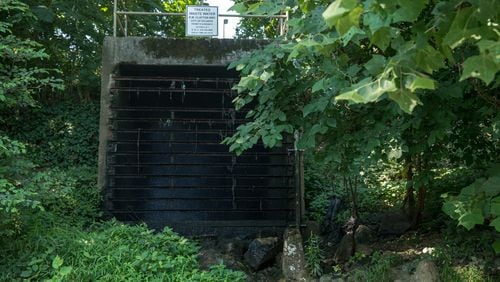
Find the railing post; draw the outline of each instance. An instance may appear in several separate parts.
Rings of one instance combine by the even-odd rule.
[[[117,29],[117,0],[114,0],[113,15],[113,37],[116,37]]]
[[[126,14],[124,17],[125,21],[124,28],[124,36],[127,37],[128,35],[127,36],[128,32],[128,18]]]

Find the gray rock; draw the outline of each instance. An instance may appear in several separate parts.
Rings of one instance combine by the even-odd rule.
[[[352,250],[352,242],[353,238],[352,234],[346,234],[341,240],[337,247],[337,248],[335,252],[334,259],[337,263],[345,262],[346,261],[353,255]]]
[[[282,263],[282,267],[283,275],[286,281],[311,281],[308,274],[304,253],[304,249],[301,234],[299,228],[288,228],[284,234],[283,254]]]
[[[417,266],[417,267],[412,280],[416,282],[438,282],[439,280],[439,274],[438,269],[434,262],[430,260],[422,260]]]
[[[198,261],[201,269],[209,270],[211,266],[217,265],[223,263],[227,267],[234,270],[240,270],[244,269],[244,265],[233,257],[229,255],[224,254],[217,250],[212,248],[201,249],[198,255]]]
[[[250,244],[247,251],[245,252],[244,257],[245,261],[255,270],[261,269],[264,266],[273,260],[279,251],[280,249],[279,239],[276,237],[269,237],[265,238],[258,238],[253,240]]]
[[[344,279],[340,277],[336,277],[336,275],[332,273],[330,273],[328,274],[323,275],[319,278],[319,282],[342,282],[346,281]]]
[[[355,233],[356,241],[359,244],[369,244],[374,242],[376,238],[376,234],[375,233],[372,229],[365,225],[359,225],[356,230],[356,235]]]
[[[321,232],[321,228],[319,223],[318,222],[309,220],[305,222],[305,228],[302,229],[302,236],[305,242],[306,241],[307,241],[311,235],[314,235],[319,236]]]
[[[238,238],[233,238],[235,239],[224,239],[219,241],[217,245],[217,248],[221,250],[224,254],[230,255],[236,258],[242,258],[245,251],[245,247],[249,244],[245,242]]]

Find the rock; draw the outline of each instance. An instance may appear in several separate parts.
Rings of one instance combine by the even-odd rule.
[[[198,261],[201,269],[208,270],[212,266],[217,265],[223,263],[227,267],[234,270],[240,270],[244,269],[244,265],[233,257],[232,256],[223,254],[217,250],[212,248],[207,248],[205,249],[201,249],[198,254]]]
[[[319,282],[345,282],[345,280],[341,277],[336,277],[335,274],[331,273],[330,274],[326,274],[322,276],[319,278]]]
[[[245,251],[245,248],[247,244],[248,243],[238,238],[233,238],[235,239],[224,239],[218,242],[217,247],[219,249],[225,254],[230,255],[236,258],[242,258]]]
[[[394,280],[392,281],[397,282],[413,282],[413,277],[406,271],[402,270],[398,268],[395,268],[390,270],[391,276],[392,276]]]
[[[439,280],[439,273],[437,267],[433,261],[429,260],[423,260],[418,264],[412,280],[418,282],[438,282]]]
[[[321,228],[319,223],[318,222],[309,220],[305,222],[305,228],[302,229],[302,236],[304,239],[304,241],[306,241],[311,237],[309,236],[314,235],[319,236],[321,232]]]
[[[336,252],[335,250],[334,260],[338,263],[344,262],[346,261],[353,255],[352,250],[352,241],[353,237],[352,234],[346,234],[341,240],[337,247]]]
[[[275,259],[275,263],[280,269],[282,266],[283,258],[283,254],[284,253],[280,252],[276,255]]]
[[[345,282],[345,280],[341,277],[336,277],[336,275],[332,273],[327,274],[323,275],[319,278],[319,282]]]
[[[376,238],[375,232],[372,229],[365,225],[359,225],[356,230],[355,236],[357,244],[369,244],[374,242]]]
[[[245,261],[255,270],[258,270],[262,268],[274,259],[280,249],[279,239],[276,237],[268,237],[266,238],[258,238],[253,240],[250,244],[247,251],[245,252],[244,257]]]
[[[406,217],[406,216],[400,213],[390,212],[384,213],[379,215],[378,219],[380,224],[379,231],[380,235],[391,235],[398,236],[404,234],[411,226]]]
[[[304,253],[302,238],[299,228],[286,228],[284,235],[283,254],[282,263],[282,267],[283,275],[286,281],[309,281],[311,280],[308,275]]]

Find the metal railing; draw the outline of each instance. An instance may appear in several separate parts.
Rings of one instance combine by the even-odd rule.
[[[185,17],[187,13],[171,12],[153,12],[131,11],[124,11],[118,10],[118,0],[114,0],[113,13],[113,37],[117,37],[117,29],[119,24],[125,37],[129,36],[128,35],[128,16],[133,15],[153,16],[168,17],[172,16],[175,17]],[[249,15],[227,14],[219,14],[218,17],[229,18],[260,18],[279,19],[278,31],[280,35],[284,35],[286,30],[286,23],[288,19],[288,11],[284,14],[278,15]],[[118,16],[124,16],[123,24]]]

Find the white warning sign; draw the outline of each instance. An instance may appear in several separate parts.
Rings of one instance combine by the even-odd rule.
[[[186,36],[218,36],[218,6],[187,6],[186,13]]]

